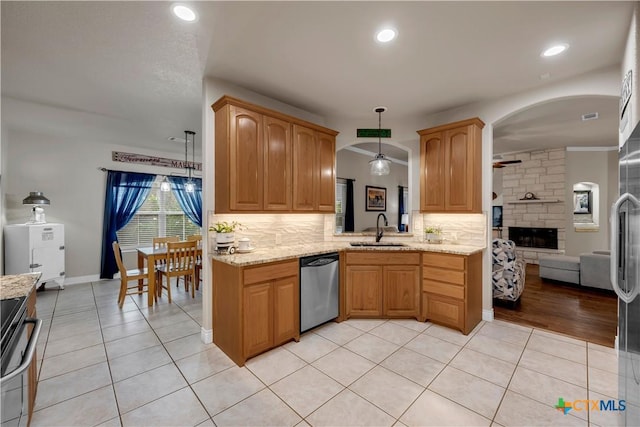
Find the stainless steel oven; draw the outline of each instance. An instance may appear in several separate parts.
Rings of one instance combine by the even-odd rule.
[[[34,319],[26,317],[26,297],[1,300],[2,322],[1,355],[1,376],[0,381],[2,414],[1,415],[1,427],[26,426],[28,421],[28,408],[29,386],[28,369],[34,356],[37,342],[42,323],[41,319]],[[29,325],[33,325],[33,332],[29,335]]]

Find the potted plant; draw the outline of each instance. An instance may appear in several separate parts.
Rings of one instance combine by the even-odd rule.
[[[431,225],[433,226],[429,226],[425,227],[424,231],[425,235],[425,240],[429,243],[441,243],[442,241],[442,230],[441,226],[435,225]]]
[[[209,227],[209,231],[216,231],[216,241],[217,245],[223,245],[228,246],[233,244],[235,240],[235,230],[242,228],[242,224],[235,221],[230,223],[226,221],[220,221]]]

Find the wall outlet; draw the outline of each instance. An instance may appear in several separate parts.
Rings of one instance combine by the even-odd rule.
[[[276,233],[275,236],[275,244],[278,245],[282,243],[282,238],[281,233]]]

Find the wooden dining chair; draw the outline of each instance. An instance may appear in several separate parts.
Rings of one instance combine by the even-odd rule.
[[[201,251],[197,251],[196,261],[195,266],[195,287],[197,291],[199,288],[199,284],[201,279],[202,263]],[[201,249],[202,245],[202,234],[196,234],[194,235],[190,235],[186,237],[186,241],[196,241],[199,249]],[[185,287],[185,291],[188,291],[188,283]]]
[[[148,272],[147,268],[126,270],[122,258],[120,247],[116,240],[112,244],[114,254],[121,278],[120,290],[118,298],[118,304],[121,309],[122,307],[126,296],[146,293],[150,291],[146,282]],[[145,280],[142,286],[138,285],[140,280]],[[129,282],[134,282],[134,285],[129,285]],[[154,295],[154,298],[157,302],[157,295]]]
[[[179,236],[171,236],[169,237],[154,237],[152,241],[154,250],[161,249],[166,249],[169,242],[179,242]],[[163,266],[165,262],[165,258],[156,258],[154,267],[156,274],[156,284],[160,281],[159,267]],[[161,292],[161,288],[159,286],[157,290]]]
[[[165,264],[158,269],[161,276],[159,290],[161,295],[162,290],[166,288],[169,301],[171,303],[171,277],[184,277],[186,284],[188,281],[195,282],[195,260],[197,249],[197,241],[184,241],[182,242],[169,242],[167,245],[167,254],[165,260]],[[195,298],[195,286],[191,286],[191,296]],[[166,278],[166,287],[163,279]]]

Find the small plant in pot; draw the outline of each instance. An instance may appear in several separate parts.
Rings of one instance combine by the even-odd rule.
[[[230,223],[226,221],[217,222],[213,225],[209,227],[209,231],[212,231],[216,232],[216,244],[219,246],[228,246],[232,245],[235,241],[235,231],[242,229],[243,225],[235,221]]]
[[[441,243],[443,239],[442,236],[442,230],[441,226],[435,225],[425,227],[424,231],[425,235],[425,239],[427,243]]]

